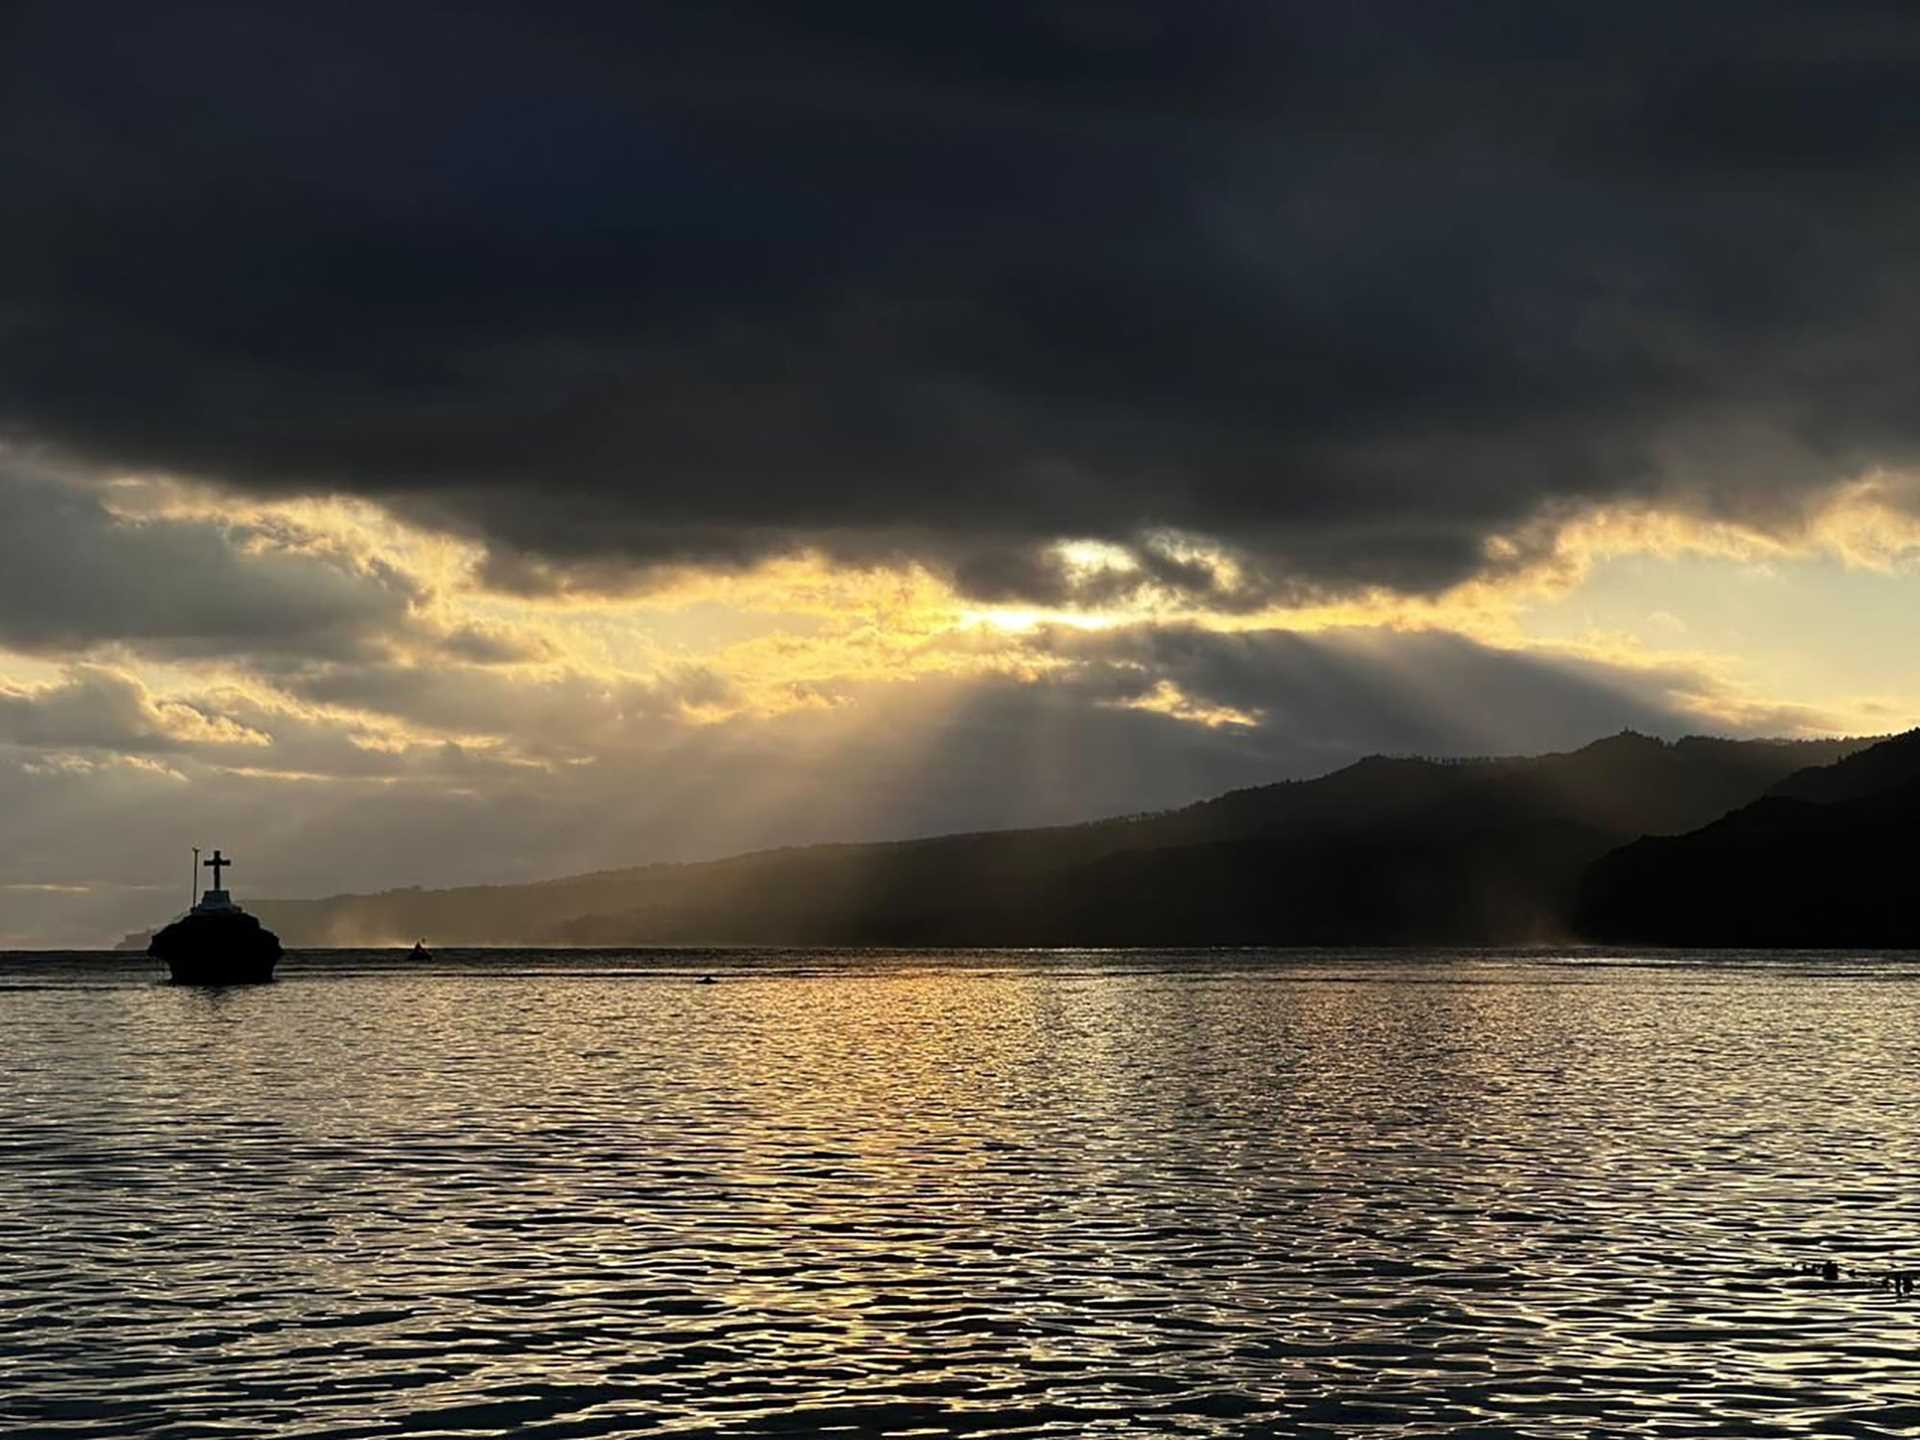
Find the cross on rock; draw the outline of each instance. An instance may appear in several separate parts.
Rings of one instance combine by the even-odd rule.
[[[214,877],[213,890],[218,891],[222,889],[221,880],[221,872],[224,867],[230,866],[233,862],[223,856],[220,850],[216,849],[212,857],[202,863],[214,871]]]

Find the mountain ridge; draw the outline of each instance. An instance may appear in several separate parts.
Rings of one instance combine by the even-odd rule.
[[[1661,945],[1765,948],[1900,947],[1920,943],[1920,895],[1910,881],[1912,840],[1920,831],[1920,730],[1899,734],[1820,769],[1797,772],[1749,803],[1700,828],[1677,835],[1643,837],[1597,860],[1582,879],[1573,914],[1583,932],[1599,940]]]
[[[700,862],[621,867],[518,884],[255,902],[253,908],[293,946],[402,944],[424,934],[440,945],[812,944],[981,945],[1502,942],[1565,937],[1581,872],[1608,851],[1647,833],[1681,833],[1712,821],[1808,768],[1859,753],[1870,740],[1728,740],[1696,735],[1669,742],[1625,731],[1569,752],[1463,760],[1370,756],[1318,777],[1247,787],[1173,809],[1049,827],[784,847]]]

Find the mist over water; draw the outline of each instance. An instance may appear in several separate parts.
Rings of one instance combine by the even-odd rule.
[[[1920,1264],[1920,1156],[1913,1143],[1920,958],[1411,954],[524,953],[444,956],[425,967],[379,955],[289,956],[275,986],[226,992],[169,988],[144,961],[0,956],[0,1430],[10,1434],[527,1435],[1899,1435],[1920,1427],[1920,1301],[1796,1275],[1799,1260]]]

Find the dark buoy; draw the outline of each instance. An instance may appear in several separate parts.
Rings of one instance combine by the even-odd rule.
[[[204,865],[214,871],[214,883],[187,914],[155,933],[148,945],[148,954],[165,962],[174,983],[201,985],[255,984],[269,982],[282,951],[279,937],[235,904],[221,884],[221,870],[232,864],[218,849]],[[195,849],[196,885],[200,863]]]
[[[713,975],[709,974],[701,977],[696,983],[703,985],[709,985],[717,983],[716,979]]]

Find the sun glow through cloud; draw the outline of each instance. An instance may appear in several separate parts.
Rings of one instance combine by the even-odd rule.
[[[1051,551],[1071,586],[1095,598],[1059,605],[977,604],[922,566],[839,566],[822,556],[798,555],[735,571],[664,570],[627,592],[509,593],[488,585],[485,546],[409,523],[369,500],[297,498],[264,503],[161,477],[120,475],[98,487],[109,513],[126,526],[217,525],[245,555],[306,557],[403,594],[407,623],[378,639],[392,666],[479,666],[499,684],[532,689],[565,680],[674,689],[678,714],[692,724],[843,704],[854,686],[916,675],[1000,674],[1038,680],[1063,664],[1029,642],[1053,629],[1095,634],[1142,623],[1238,633],[1387,629],[1448,631],[1507,649],[1556,651],[1627,666],[1690,666],[1709,676],[1718,695],[1741,688],[1741,636],[1708,625],[1726,648],[1706,648],[1693,583],[1718,571],[1777,582],[1774,589],[1853,605],[1848,615],[1807,607],[1783,648],[1817,651],[1817,632],[1860,624],[1865,603],[1882,629],[1904,616],[1920,543],[1914,478],[1878,472],[1835,487],[1818,505],[1765,523],[1643,508],[1591,507],[1488,538],[1484,572],[1429,596],[1376,588],[1249,609],[1214,607],[1206,595],[1237,592],[1246,578],[1231,555],[1191,536],[1150,536],[1152,554],[1203,582],[1197,593],[1150,576],[1129,547],[1091,538],[1061,541]],[[270,704],[339,717],[343,708],[292,699],[262,674],[203,661],[170,669],[142,662],[175,726],[221,725],[178,696],[213,679]],[[510,737],[430,728],[361,708],[357,743],[397,749],[414,743],[509,747]],[[1777,645],[1746,684],[1770,687],[1781,704],[1806,700]],[[1250,723],[1244,711],[1162,699],[1138,704],[1199,724]],[[1885,714],[1906,703],[1906,690],[1843,701],[1832,717],[1838,726]],[[1622,566],[1636,567],[1639,624],[1627,623],[1607,578]],[[8,667],[15,685],[50,685],[59,667],[21,656]],[[1725,718],[1729,711],[1702,699],[1702,713]],[[1734,706],[1768,704],[1760,692]]]
[[[1012,792],[1043,796],[1069,771],[1062,752],[1087,714],[1131,715],[1223,745],[1268,745],[1311,712],[1311,694],[1265,688],[1246,667],[1289,636],[1374,667],[1399,700],[1468,735],[1485,728],[1484,697],[1451,691],[1381,637],[1424,637],[1608,678],[1697,729],[1776,734],[1887,733],[1920,714],[1920,674],[1887,665],[1887,655],[1915,653],[1920,546],[1911,481],[1876,473],[1792,515],[1736,519],[1649,508],[1584,507],[1490,538],[1480,571],[1430,594],[1374,586],[1247,605],[1249,576],[1225,547],[1162,533],[1133,546],[1081,538],[1051,547],[1063,590],[1054,603],[982,602],[924,563],[853,563],[806,551],[735,568],[663,567],[583,588],[503,589],[491,582],[487,547],[356,498],[260,500],[152,475],[64,483],[101,501],[112,540],[148,545],[213,535],[263,585],[284,574],[332,607],[348,599],[354,626],[306,649],[266,649],[243,622],[226,646],[104,642],[73,653],[0,651],[0,736],[23,783],[142,793],[293,792],[346,816],[380,796],[402,797],[444,826],[504,804],[540,810],[609,787],[645,797],[638,818],[698,814],[713,840],[665,853],[708,853],[772,838],[888,833],[851,799],[926,788],[951,763],[957,725],[989,723]],[[698,775],[746,764],[760,777],[732,811],[715,811]],[[558,818],[581,857],[648,854],[597,826]],[[1033,695],[1029,733],[974,718],[984,695]],[[1027,809],[1008,818],[1084,818],[1085,809]],[[801,774],[854,778],[831,799]],[[29,868],[6,883],[62,884]],[[969,815],[962,786],[941,814]],[[1168,801],[1220,784],[1195,778]],[[19,891],[53,906],[63,891]]]

